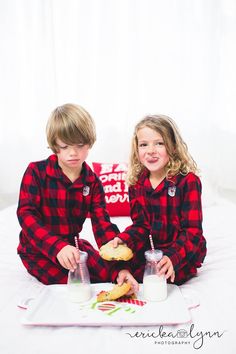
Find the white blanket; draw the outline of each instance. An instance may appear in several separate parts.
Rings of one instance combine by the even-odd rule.
[[[218,202],[204,208],[204,234],[207,240],[208,253],[203,266],[200,270],[198,277],[191,280],[180,288],[184,296],[193,304],[200,303],[200,305],[191,309],[192,322],[184,325],[144,327],[44,327],[26,327],[21,324],[21,319],[27,310],[18,307],[22,300],[36,296],[42,285],[27,273],[16,253],[16,248],[18,243],[19,227],[15,212],[16,205],[0,211],[0,354],[62,354],[71,352],[100,353],[119,354],[123,352],[130,353],[194,353],[194,352],[215,354],[224,352],[226,354],[236,353],[236,333],[234,320],[235,312],[235,296],[236,282],[235,278],[236,262],[236,238],[234,226],[234,220],[236,216],[236,205],[224,200],[218,200]],[[87,220],[81,235],[95,245],[89,220]],[[121,230],[130,223],[129,218],[123,217],[121,218],[112,218]]]

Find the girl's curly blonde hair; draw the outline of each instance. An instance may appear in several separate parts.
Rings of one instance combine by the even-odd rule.
[[[130,185],[134,185],[137,181],[140,175],[144,169],[144,167],[140,162],[138,152],[138,143],[137,134],[139,130],[145,127],[148,127],[159,133],[163,138],[166,149],[169,156],[169,161],[166,167],[166,178],[169,179],[178,174],[186,175],[190,172],[197,173],[198,171],[196,163],[189,153],[186,143],[183,140],[177,127],[175,123],[170,117],[163,115],[148,115],[141,120],[135,127],[134,134],[132,140],[130,159],[128,171],[127,176],[127,183]]]

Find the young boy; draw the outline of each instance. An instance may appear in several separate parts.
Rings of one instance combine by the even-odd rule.
[[[101,247],[101,240],[105,237],[115,237],[119,232],[117,226],[111,222],[106,209],[103,187],[99,179],[85,162],[89,152],[96,139],[95,125],[89,113],[80,106],[72,104],[66,104],[55,109],[48,120],[46,132],[49,146],[54,153],[45,160],[30,163],[24,174],[21,185],[17,215],[22,229],[20,233],[20,240],[17,250],[25,267],[29,273],[45,284],[67,283],[68,270],[74,270],[79,260],[79,253],[74,244],[74,237],[80,233],[84,222],[89,212],[91,219],[94,235],[99,248]],[[87,240],[79,239],[79,249],[88,253],[88,267],[90,274],[91,282],[101,282],[114,281],[118,275],[117,281],[120,285],[126,278],[137,288],[137,283],[127,270],[115,271],[114,264],[102,260],[97,252]]]

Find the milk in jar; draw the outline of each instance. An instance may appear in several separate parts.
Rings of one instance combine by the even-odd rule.
[[[78,283],[79,284],[74,283],[76,284],[70,284],[68,291],[69,300],[73,302],[83,302],[89,300],[91,297],[91,288],[90,284]]]
[[[146,263],[145,268],[143,280],[143,295],[146,300],[151,301],[164,301],[167,297],[167,283],[164,275],[158,275],[159,271],[158,262],[162,259],[163,255],[162,251],[158,250],[151,250],[145,252]]]
[[[75,271],[69,271],[68,276],[67,286],[68,292],[68,297],[70,301],[75,302],[81,302],[88,301],[91,297],[92,296],[90,280],[89,272],[86,263],[88,255],[86,252],[79,251],[80,253],[80,260]]]

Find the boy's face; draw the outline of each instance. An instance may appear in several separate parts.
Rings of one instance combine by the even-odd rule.
[[[86,160],[90,148],[88,144],[85,145],[81,144],[68,145],[59,139],[57,139],[58,153],[57,151],[58,162],[63,171],[79,172],[80,173],[82,166],[83,162]]]

